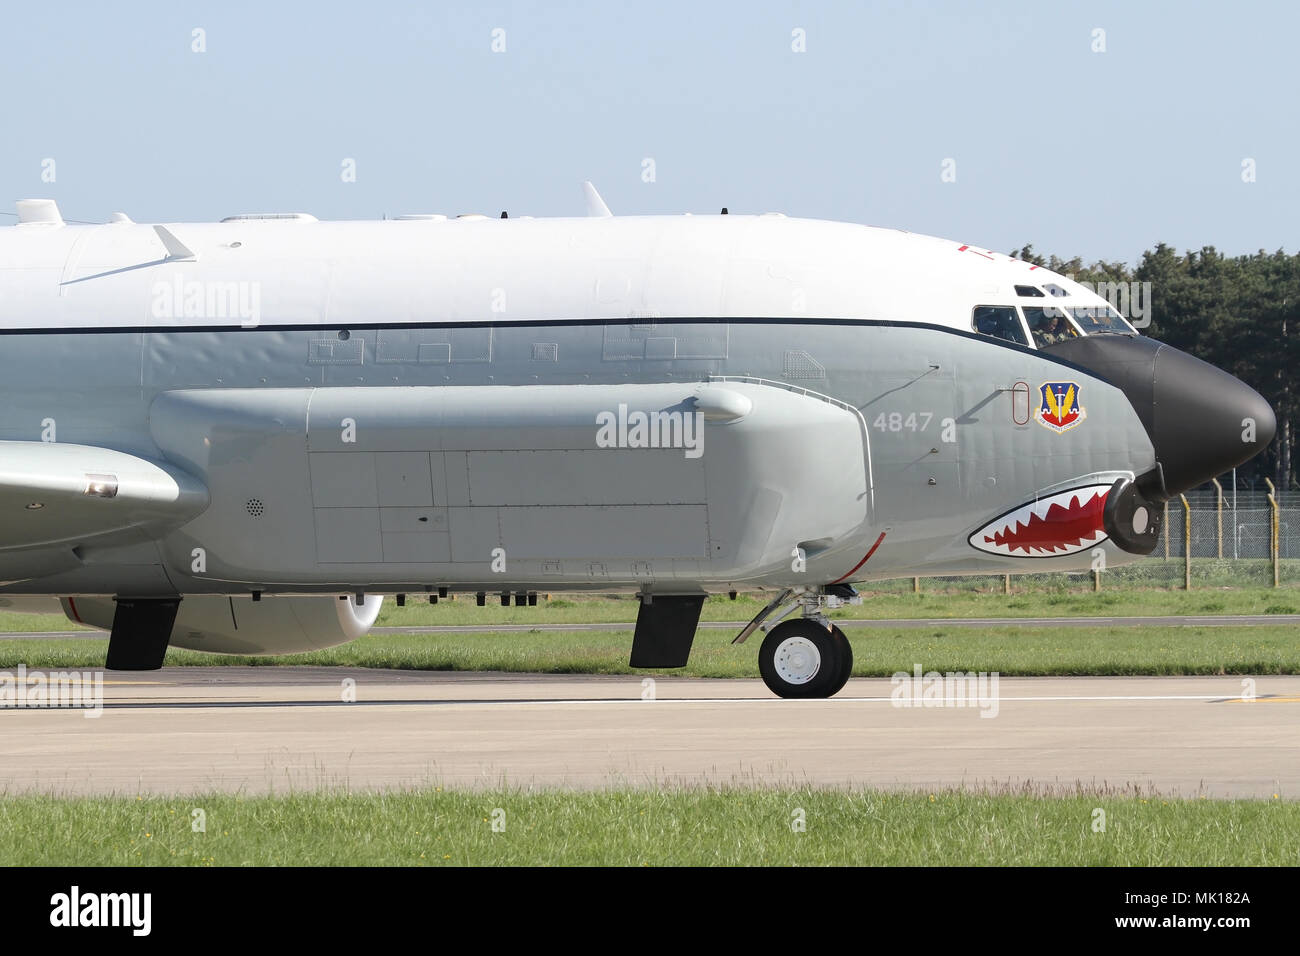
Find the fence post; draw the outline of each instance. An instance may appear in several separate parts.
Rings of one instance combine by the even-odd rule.
[[[1184,553],[1185,575],[1185,590],[1191,590],[1191,537],[1190,504],[1185,494],[1179,494],[1184,508]]]
[[[1004,594],[1009,595],[1011,594],[1011,575],[1007,573],[1004,577]]]
[[[1273,532],[1272,537],[1273,587],[1280,587],[1280,503],[1275,499],[1273,503],[1272,526]]]
[[[1167,561],[1170,557],[1169,522],[1169,515],[1168,500],[1166,500],[1163,506],[1164,512],[1163,517],[1164,539],[1164,557]]]
[[[1267,496],[1270,506],[1270,555],[1272,564],[1273,580],[1273,587],[1278,588],[1280,584],[1279,565],[1279,534],[1280,530],[1279,505],[1275,495],[1276,490],[1271,480],[1265,477],[1265,482],[1270,490]]]
[[[1217,478],[1211,480],[1216,490],[1217,540],[1217,556],[1220,560],[1224,557],[1223,550],[1223,507],[1224,501],[1223,490]]]
[[[913,578],[913,593],[920,593],[920,579],[918,575]]]

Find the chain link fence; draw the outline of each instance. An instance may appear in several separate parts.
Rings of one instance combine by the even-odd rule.
[[[921,578],[871,584],[871,590],[912,590],[1011,591],[1125,587],[1182,589],[1189,588],[1300,586],[1300,492],[1279,492],[1270,500],[1270,491],[1227,489],[1221,497],[1212,486],[1168,501],[1160,543],[1150,557],[1096,574],[1092,572]]]

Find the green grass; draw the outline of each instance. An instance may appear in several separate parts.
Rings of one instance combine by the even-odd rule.
[[[886,676],[922,664],[926,669],[993,671],[1006,675],[1103,675],[1300,674],[1300,640],[1294,627],[1276,625],[1244,627],[1003,627],[986,629],[962,627],[847,629],[855,653],[855,676]],[[659,673],[701,677],[757,678],[756,650],[761,634],[740,648],[732,645],[729,631],[705,630],[698,632],[688,668],[666,671],[634,671],[628,667],[631,632],[523,632],[472,634],[370,634],[349,644],[324,651],[280,657],[236,657],[170,649],[167,665],[265,665],[300,664],[430,670],[619,674]],[[107,644],[105,639],[35,639],[0,641],[0,668],[13,669],[20,663],[46,669],[102,667]]]
[[[1012,594],[1004,594],[1002,578],[922,578],[920,594],[911,592],[911,579],[863,584],[860,588],[864,599],[861,606],[847,606],[832,613],[835,618],[893,619],[1076,616],[1143,616],[1227,614],[1286,614],[1300,612],[1300,586],[1207,586],[1195,580],[1192,592],[1156,586],[1150,573],[1137,581],[1119,578],[1132,567],[1118,568],[1103,579],[1103,591],[1094,592],[1087,576],[1059,574],[1012,577]],[[632,623],[638,616],[635,595],[555,595],[533,607],[501,607],[495,597],[480,609],[469,594],[431,606],[415,594],[403,609],[387,598],[377,626],[446,626],[516,624]],[[702,621],[750,620],[769,597],[742,593],[735,602],[722,595],[710,596],[703,607]],[[0,612],[0,632],[66,631],[84,629],[60,615]],[[1181,584],[1181,564],[1175,560],[1178,579]],[[1197,568],[1213,566],[1217,562],[1203,562]]]
[[[1171,615],[1295,613],[1300,610],[1300,588],[1242,587],[1185,591],[1115,586],[1095,593],[1085,581],[1043,587],[1037,580],[1035,590],[1025,590],[1024,579],[1013,578],[1013,594],[1002,594],[1002,584],[985,582],[982,591],[955,586],[954,579],[925,579],[919,595],[901,587],[883,588],[892,582],[862,585],[863,604],[839,609],[831,615],[837,618],[889,619],[1072,616],[1156,616]],[[479,609],[470,596],[462,595],[454,602],[443,600],[433,607],[413,597],[404,609],[387,600],[377,626],[418,626],[492,624],[632,623],[637,618],[636,596],[554,595],[552,602],[540,602],[538,607],[502,607],[494,601]],[[768,598],[745,594],[732,601],[722,594],[706,599],[701,618],[706,621],[750,620],[764,605]]]
[[[494,790],[475,792],[431,789],[383,794],[306,793],[275,797],[242,796],[75,798],[23,796],[0,799],[0,857],[10,866],[188,865],[207,866],[290,865],[827,865],[962,865],[1294,866],[1300,858],[1300,803],[1277,800],[1177,800],[1131,794],[948,793],[918,794],[800,788],[636,789],[589,792]],[[192,831],[192,810],[206,813],[206,833]],[[1096,808],[1106,811],[1106,832],[1092,832]],[[804,833],[791,829],[799,809],[806,823]],[[493,832],[492,819],[504,819],[504,832]]]
[[[90,630],[60,614],[34,614],[0,611],[0,633],[40,632],[47,631],[67,631]]]

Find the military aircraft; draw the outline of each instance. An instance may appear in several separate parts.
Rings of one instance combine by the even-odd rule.
[[[1040,267],[971,245],[883,228],[765,215],[614,216],[587,183],[587,216],[570,218],[414,215],[369,222],[322,222],[305,213],[238,215],[213,223],[70,225],[52,200],[19,201],[17,224],[0,230],[0,298],[5,359],[0,422],[0,592],[14,607],[34,596],[57,597],[70,619],[110,630],[108,668],[157,669],[169,645],[223,653],[280,654],[337,645],[367,632],[385,595],[436,600],[456,592],[532,605],[540,592],[591,591],[639,594],[632,667],[684,666],[706,594],[761,589],[772,601],[735,639],[764,628],[759,670],[781,697],[828,698],[848,680],[853,652],[826,611],[856,597],[851,583],[903,576],[1086,570],[1133,560],[1155,548],[1165,500],[1251,458],[1272,440],[1276,419],[1264,399],[1233,376],[1140,334],[1101,297]]]

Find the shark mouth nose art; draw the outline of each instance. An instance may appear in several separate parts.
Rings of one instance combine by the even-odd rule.
[[[1092,484],[1041,497],[992,520],[968,537],[969,543],[978,550],[997,555],[1019,557],[1050,557],[1068,555],[1089,549],[1106,540],[1108,536],[1103,525],[1104,508],[1111,486],[1107,484]]]

